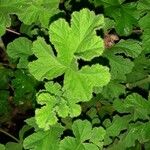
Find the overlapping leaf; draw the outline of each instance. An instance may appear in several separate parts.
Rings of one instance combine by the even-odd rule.
[[[37,98],[38,103],[42,105],[46,105],[41,108],[36,110],[36,112],[35,116],[36,122],[40,128],[45,128],[43,129],[48,130],[50,126],[51,125],[55,124],[57,121],[58,120],[56,115],[58,114],[59,116],[64,118],[68,116],[70,108],[68,106],[67,101],[63,98],[61,88],[59,84],[54,84],[51,82],[47,82],[45,86],[46,90],[39,94]]]
[[[130,73],[131,72],[134,65],[134,64],[129,58],[129,57],[134,58],[138,57],[138,56],[142,51],[142,49],[140,43],[136,41],[132,40],[128,40],[126,41],[121,41],[113,46],[113,47],[108,49],[105,53],[104,56],[108,58],[110,62],[111,70],[112,79],[123,80],[127,79],[126,78],[126,74]],[[125,59],[124,57],[125,54]]]
[[[150,49],[149,50],[150,44],[149,45],[150,41],[150,28],[149,23],[150,25],[150,18],[149,20],[150,16],[150,2],[147,0],[143,1],[145,0],[140,0],[138,4],[138,8],[141,13],[142,16],[139,21],[140,26],[143,31],[143,37],[142,35],[143,43],[144,51],[145,49],[148,53]]]
[[[120,139],[115,141],[112,145],[108,147],[108,149],[113,150],[119,149],[124,150],[126,150],[128,148],[137,146],[137,141],[141,144],[149,143],[150,139],[150,137],[148,133],[150,132],[150,124],[149,122],[143,123],[138,122],[138,123],[133,124],[129,124],[129,128],[127,132],[126,132],[120,136]]]
[[[10,15],[13,14],[17,14],[20,20],[29,25],[33,23],[41,23],[42,27],[48,28],[48,27],[50,20],[51,17],[59,12],[58,8],[59,6],[59,0],[50,0],[52,1],[44,0],[40,0],[36,1],[32,0],[0,0],[0,23],[1,21],[0,28],[0,35],[3,35],[5,32],[7,26],[8,28],[11,24],[11,20]]]
[[[115,28],[119,35],[123,35],[126,36],[132,33],[133,25],[136,25],[139,17],[139,16],[136,6],[137,8],[137,3],[131,2],[125,3],[124,4],[125,0],[94,0],[94,4],[97,5],[102,5],[104,6],[105,14],[111,18],[113,18],[114,19],[116,24],[115,27]]]
[[[141,96],[137,94],[131,94],[133,95],[129,95],[124,101],[119,100],[115,100],[114,102],[114,106],[117,111],[123,113],[131,113],[133,116],[133,120],[140,119],[149,119],[149,115],[150,113],[149,109],[150,105],[150,101],[145,99]]]
[[[23,145],[25,149],[40,150],[44,149],[47,150],[59,150],[59,145],[60,137],[63,131],[63,127],[61,125],[57,124],[55,126],[51,126],[51,128],[47,131],[45,131],[39,130],[26,138],[25,139]]]
[[[125,86],[121,84],[120,85],[117,81],[113,80],[115,81],[111,81],[108,85],[103,88],[102,94],[105,98],[109,99],[113,100],[112,99],[120,97],[118,96],[125,93]]]
[[[116,116],[113,117],[113,121],[107,126],[106,127],[106,133],[104,141],[104,145],[108,145],[112,143],[112,139],[109,137],[116,137],[120,135],[118,134],[120,134],[122,130],[128,129],[129,122],[131,121],[131,116],[129,115],[125,115],[127,116],[120,117],[116,115]]]
[[[61,19],[53,23],[50,27],[50,33],[49,31],[51,41],[54,45],[57,52],[57,58],[53,53],[51,48],[45,43],[43,39],[39,38],[33,45],[33,52],[38,59],[30,63],[29,68],[31,73],[39,80],[43,80],[44,78],[51,79],[55,78],[65,73],[64,80],[64,84],[63,89],[67,97],[70,97],[70,99],[75,99],[75,101],[72,100],[72,105],[82,100],[89,100],[92,96],[93,87],[98,86],[102,87],[108,83],[110,79],[110,75],[107,67],[104,67],[100,65],[86,66],[79,70],[78,68],[77,59],[81,58],[86,60],[90,60],[96,56],[98,56],[102,54],[104,46],[101,38],[97,37],[95,30],[103,26],[103,18],[101,15],[95,16],[95,14],[86,9],[84,9],[79,12],[74,12],[72,16],[71,27],[69,25],[65,20]]]
[[[131,73],[127,75],[127,80],[129,84],[128,85],[129,88],[135,87],[136,86],[144,88],[142,89],[147,89],[148,91],[149,87],[149,85],[150,79],[149,81],[150,67],[150,60],[148,56],[148,54],[146,57],[147,52],[145,51],[144,50],[142,54],[141,52],[141,55],[134,60],[134,67]]]
[[[65,149],[72,150],[78,150],[76,149],[85,150],[90,150],[88,149],[98,150],[102,149],[103,145],[103,141],[105,134],[105,130],[101,127],[98,128],[96,127],[92,129],[91,123],[86,120],[84,121],[78,120],[74,122],[72,126],[73,134],[74,132],[75,137],[67,137],[60,142],[60,150],[67,150]],[[88,140],[91,142],[86,142],[86,140]]]

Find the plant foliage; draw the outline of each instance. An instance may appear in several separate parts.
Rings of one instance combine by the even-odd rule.
[[[150,0],[137,0],[133,1],[123,0],[66,0],[0,0],[0,95],[0,150],[133,150],[150,149],[150,94],[149,90],[150,86]],[[14,134],[12,128],[16,128]],[[20,126],[19,122],[23,122]]]

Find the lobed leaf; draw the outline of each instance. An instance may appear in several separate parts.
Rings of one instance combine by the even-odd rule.
[[[81,110],[80,106],[75,103],[82,101],[87,101],[91,99],[94,86],[95,87],[102,87],[108,83],[110,79],[109,69],[106,67],[97,64],[92,66],[85,66],[80,69],[78,68],[78,64],[77,59],[81,58],[89,60],[93,58],[102,54],[104,48],[103,44],[102,39],[97,36],[95,30],[103,26],[103,18],[100,14],[96,16],[92,11],[91,13],[88,9],[84,9],[79,12],[75,12],[72,14],[71,27],[69,25],[65,20],[61,19],[51,24],[49,33],[50,35],[50,39],[54,45],[57,52],[57,56],[55,56],[50,46],[46,44],[46,43],[42,38],[38,38],[33,44],[33,52],[37,59],[29,63],[29,69],[31,73],[36,79],[41,80],[47,79],[50,80],[59,76],[64,75],[64,84],[62,88],[63,95],[66,99],[66,101],[62,100],[62,106],[57,108],[57,114],[65,116],[68,112],[68,106],[69,108],[69,113],[71,116],[75,116],[79,115]],[[49,109],[47,105],[43,107],[45,110],[39,110],[36,112],[43,114],[44,118],[46,118],[46,114],[44,112]],[[48,93],[45,97],[49,101],[53,100],[53,104],[48,104],[51,109],[55,105],[55,101],[53,97],[48,98]],[[84,19],[85,25],[79,23]],[[93,47],[93,41],[96,47],[93,49],[90,48]],[[55,122],[57,120],[52,117],[54,119],[50,124]],[[63,113],[63,109],[65,109],[65,114]],[[78,35],[81,38],[77,38]],[[88,37],[88,42],[86,41]],[[45,125],[43,123],[42,127]],[[43,97],[43,101],[45,101]],[[40,119],[39,125],[41,121]]]
[[[133,117],[133,119],[134,121],[138,119],[149,119],[149,115],[150,113],[149,109],[150,105],[150,101],[145,99],[141,96],[138,94],[134,93],[134,94],[127,96],[127,97],[124,101],[116,100],[114,102],[114,106],[116,110],[122,113],[131,113]]]
[[[60,135],[61,135],[63,131],[63,127],[61,125],[57,124],[55,126],[51,126],[51,127],[48,131],[44,131],[40,130],[34,133],[26,138],[25,139],[23,145],[25,149],[39,150],[43,149],[48,150],[54,150],[59,149],[59,147]]]
[[[93,148],[95,150],[102,149],[103,145],[103,141],[105,133],[105,131],[104,129],[100,127],[101,128],[94,128],[92,129],[91,123],[86,120],[82,121],[80,120],[78,120],[74,122],[72,126],[72,129],[75,136],[75,138],[71,137],[67,137],[60,142],[60,150],[68,149],[69,150],[78,150],[76,149],[84,150],[88,150],[89,148]],[[98,136],[95,135],[94,131],[98,131]],[[90,142],[85,142],[88,140],[90,140]]]

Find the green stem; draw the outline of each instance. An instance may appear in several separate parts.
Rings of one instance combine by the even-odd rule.
[[[128,83],[127,86],[128,88],[132,88],[146,83],[150,83],[150,75],[148,75],[148,77],[138,81],[134,83]]]
[[[15,141],[19,143],[20,142],[17,138],[3,130],[4,129],[0,129],[0,133],[1,132],[15,140]]]

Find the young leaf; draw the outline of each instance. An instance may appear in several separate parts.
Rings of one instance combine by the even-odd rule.
[[[81,110],[81,109],[77,104],[77,106],[74,104],[70,104],[72,103],[72,99],[67,99],[67,98],[63,96],[63,92],[61,91],[61,87],[59,84],[51,82],[47,82],[45,85],[46,90],[43,91],[39,93],[39,94],[37,97],[37,102],[42,105],[46,105],[40,108],[41,109],[36,109],[35,117],[36,121],[36,122],[40,128],[45,128],[43,129],[48,130],[50,126],[56,124],[57,120],[57,115],[63,118],[67,117],[70,113],[71,116],[77,116],[80,114]]]
[[[72,126],[72,129],[75,136],[75,138],[71,137],[67,137],[60,142],[60,150],[66,150],[64,149],[72,150],[76,150],[78,149],[83,150],[87,150],[91,148],[93,148],[95,150],[102,149],[103,145],[102,141],[103,141],[105,133],[105,131],[104,129],[100,127],[101,128],[94,128],[92,129],[91,123],[86,120],[84,121],[78,120],[74,122]],[[95,136],[95,131],[98,131],[98,134],[96,135]],[[85,142],[86,140],[90,140],[90,143]]]
[[[17,39],[16,39],[12,42],[8,44],[7,49],[7,53],[9,56],[10,57],[15,61],[17,61],[19,58],[19,63],[17,65],[18,68],[27,68],[28,62],[27,58],[32,54],[31,45],[32,47],[32,42],[26,38],[22,37]]]

